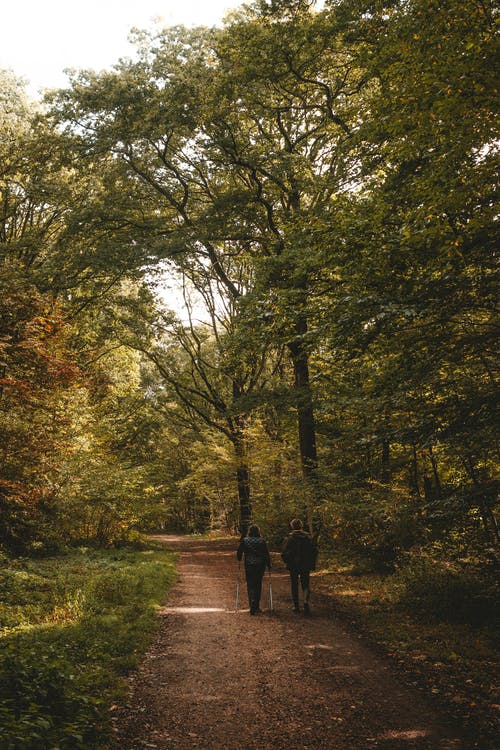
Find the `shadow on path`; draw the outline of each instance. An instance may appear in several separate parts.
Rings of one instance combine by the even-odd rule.
[[[132,676],[130,702],[118,718],[118,746],[124,750],[155,748],[159,750],[372,750],[471,750],[424,699],[421,694],[400,683],[398,674],[387,661],[370,650],[355,633],[349,632],[347,624],[332,618],[331,609],[320,599],[310,618],[292,613],[288,577],[277,554],[273,554],[272,580],[274,609],[256,617],[249,617],[243,573],[240,590],[241,609],[235,611],[237,566],[234,541],[209,541],[173,536],[155,536],[179,554],[179,579],[160,613],[160,633],[139,670]],[[268,606],[266,578],[262,606]]]

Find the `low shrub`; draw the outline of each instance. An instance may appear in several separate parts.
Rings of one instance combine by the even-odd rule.
[[[332,508],[332,512],[325,514],[323,532],[325,547],[330,546],[334,553],[344,555],[357,563],[361,571],[388,574],[395,571],[399,557],[415,546],[422,542],[423,534],[422,523],[415,505],[406,497],[387,492],[384,488],[366,487],[339,496]]]
[[[425,557],[410,560],[398,574],[401,591],[399,598],[399,605],[416,614],[434,617],[439,620],[457,623],[466,623],[474,625],[486,624],[494,620],[500,601],[498,585],[488,577],[483,576],[474,571],[442,563]]]

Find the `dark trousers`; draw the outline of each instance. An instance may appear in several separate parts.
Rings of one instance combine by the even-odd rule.
[[[299,577],[304,597],[304,603],[308,605],[310,597],[310,571],[306,570],[300,571],[296,569],[290,569],[291,590],[293,602],[295,607],[299,607],[299,589],[298,587]]]
[[[249,604],[251,613],[259,610],[262,587],[262,581],[266,567],[256,566],[247,566],[245,570],[247,587]]]

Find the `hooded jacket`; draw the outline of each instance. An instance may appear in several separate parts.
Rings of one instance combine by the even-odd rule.
[[[316,544],[308,533],[301,529],[291,532],[287,539],[282,555],[282,559],[290,570],[295,570],[301,572],[315,570],[317,553]]]

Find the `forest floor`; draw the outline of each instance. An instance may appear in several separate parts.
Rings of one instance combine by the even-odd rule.
[[[249,616],[243,570],[240,587],[239,610],[235,610],[237,567],[234,541],[214,541],[166,535],[153,537],[178,553],[179,578],[160,613],[160,627],[155,640],[140,668],[130,678],[129,703],[114,714],[115,733],[119,750],[268,750],[470,750],[484,747],[478,739],[467,738],[458,724],[449,722],[423,691],[411,684],[408,675],[370,645],[366,638],[341,617],[337,617],[330,598],[321,593],[314,596],[314,577],[312,583],[312,615],[292,613],[288,575],[277,554],[273,554],[273,611],[269,611],[268,578],[266,574],[262,600],[263,614]]]

